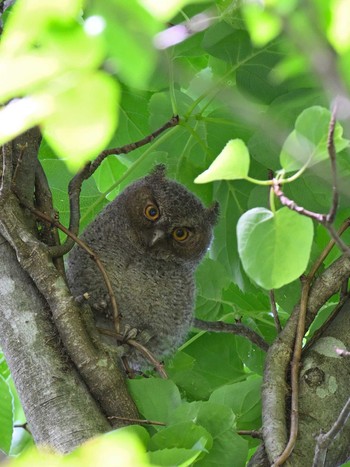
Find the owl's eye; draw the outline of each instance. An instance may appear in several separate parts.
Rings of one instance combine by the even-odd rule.
[[[183,227],[178,227],[173,230],[172,235],[175,240],[179,242],[183,242],[187,239],[189,235],[189,231],[187,228]]]
[[[153,204],[148,204],[150,205],[147,205],[144,211],[144,214],[146,218],[152,221],[156,221],[159,218],[160,214],[158,207]]]

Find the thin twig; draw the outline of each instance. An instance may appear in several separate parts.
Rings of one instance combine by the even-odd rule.
[[[261,430],[237,430],[237,434],[241,435],[242,436],[249,436],[256,439],[262,439],[262,434]]]
[[[328,449],[334,441],[336,437],[344,428],[349,418],[350,414],[350,397],[339,414],[339,416],[331,428],[328,432],[324,434],[320,434],[317,438],[313,463],[313,467],[317,467],[325,465],[326,454]]]
[[[285,195],[281,188],[279,180],[275,179],[273,181],[273,189],[275,194],[280,200],[281,204],[298,213],[305,216],[317,221],[322,224],[325,224],[326,222],[327,215],[314,212],[310,211],[299,205]]]
[[[165,426],[167,425],[163,422],[149,420],[143,419],[138,419],[123,417],[115,416],[111,416],[107,418],[110,420],[112,420],[114,419],[127,422],[130,423],[143,424],[159,426]]]
[[[282,328],[278,314],[277,309],[274,293],[274,291],[270,289],[269,294],[270,302],[271,306],[271,310],[273,315],[274,320],[276,329],[279,334],[282,330]]]
[[[129,153],[136,149],[145,145],[153,141],[155,138],[168,129],[178,125],[179,121],[179,116],[173,116],[170,120],[149,135],[138,141],[126,145],[122,147],[116,148],[107,149],[101,152],[97,158],[91,163],[90,170],[90,175],[92,175],[105,158],[109,155],[113,154],[117,155]]]
[[[105,158],[109,155],[115,155],[126,154],[151,142],[158,136],[169,128],[176,126],[179,122],[179,116],[173,116],[170,120],[149,135],[140,140],[118,148],[106,149],[99,154],[94,161],[87,163],[82,170],[77,173],[70,182],[68,188],[70,203],[70,217],[69,230],[74,234],[78,236],[80,219],[80,205],[79,201],[82,183],[90,177],[96,170]],[[68,236],[65,242],[61,246],[50,249],[50,254],[55,257],[62,256],[70,251],[74,244],[71,237]]]
[[[266,352],[269,348],[269,344],[258,334],[254,331],[248,327],[241,323],[235,323],[233,324],[220,321],[216,321],[212,322],[202,320],[195,318],[193,324],[196,328],[210,332],[216,332],[229,333],[242,336],[246,338]]]

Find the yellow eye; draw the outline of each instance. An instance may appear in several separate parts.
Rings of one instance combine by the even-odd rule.
[[[189,234],[189,230],[187,228],[183,227],[178,227],[173,230],[172,235],[175,240],[179,242],[183,242],[184,241],[188,238]]]
[[[150,205],[147,205],[144,211],[144,214],[146,218],[152,221],[156,221],[159,218],[160,214],[158,207],[153,204],[148,204]]]

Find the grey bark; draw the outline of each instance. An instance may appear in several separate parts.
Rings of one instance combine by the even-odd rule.
[[[264,373],[264,379],[262,400],[263,404],[263,431],[266,451],[271,462],[277,458],[283,451],[287,441],[288,433],[288,422],[286,400],[289,389],[286,379],[294,344],[295,334],[299,312],[299,305],[297,305],[285,327],[268,351]],[[310,291],[308,303],[308,311],[306,324],[308,327],[323,304],[335,293],[339,290],[343,281],[350,273],[350,260],[346,257],[342,257],[335,262],[319,277],[315,281]],[[328,412],[336,419],[337,413]],[[310,434],[307,429],[303,436]],[[316,444],[314,439],[311,445]],[[324,411],[323,405],[320,410]]]
[[[67,452],[91,437],[111,429],[109,424],[76,371],[68,355],[64,352],[47,305],[28,276],[20,266],[13,250],[4,238],[0,236],[0,342],[21,400],[33,437],[37,443],[49,445],[60,452]]]
[[[307,467],[312,465],[317,435],[321,432],[326,432],[331,428],[349,397],[350,377],[350,359],[338,356],[335,351],[335,347],[343,349],[350,349],[350,301],[348,300],[344,305],[335,318],[329,325],[311,348],[307,350],[303,356],[299,382],[300,388],[299,406],[300,410],[299,433],[294,451],[287,465],[295,467]],[[340,465],[347,460],[350,455],[350,424],[348,420],[343,430],[328,451],[324,466],[333,467]]]

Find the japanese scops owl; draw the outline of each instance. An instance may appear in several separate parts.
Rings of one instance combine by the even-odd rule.
[[[158,165],[150,174],[128,186],[120,195],[106,207],[86,229],[81,237],[98,255],[108,274],[116,297],[119,312],[121,316],[121,329],[134,328],[147,337],[146,347],[159,360],[172,353],[184,342],[192,323],[195,294],[194,271],[209,247],[212,239],[212,231],[218,217],[218,203],[206,209],[199,199],[180,184],[165,177],[165,165]],[[106,287],[101,274],[95,263],[83,249],[75,245],[69,256],[67,276],[72,293],[77,297],[86,294],[93,310],[96,326],[114,331],[113,316]],[[148,366],[142,355],[130,348],[126,356],[132,369],[141,369]]]

